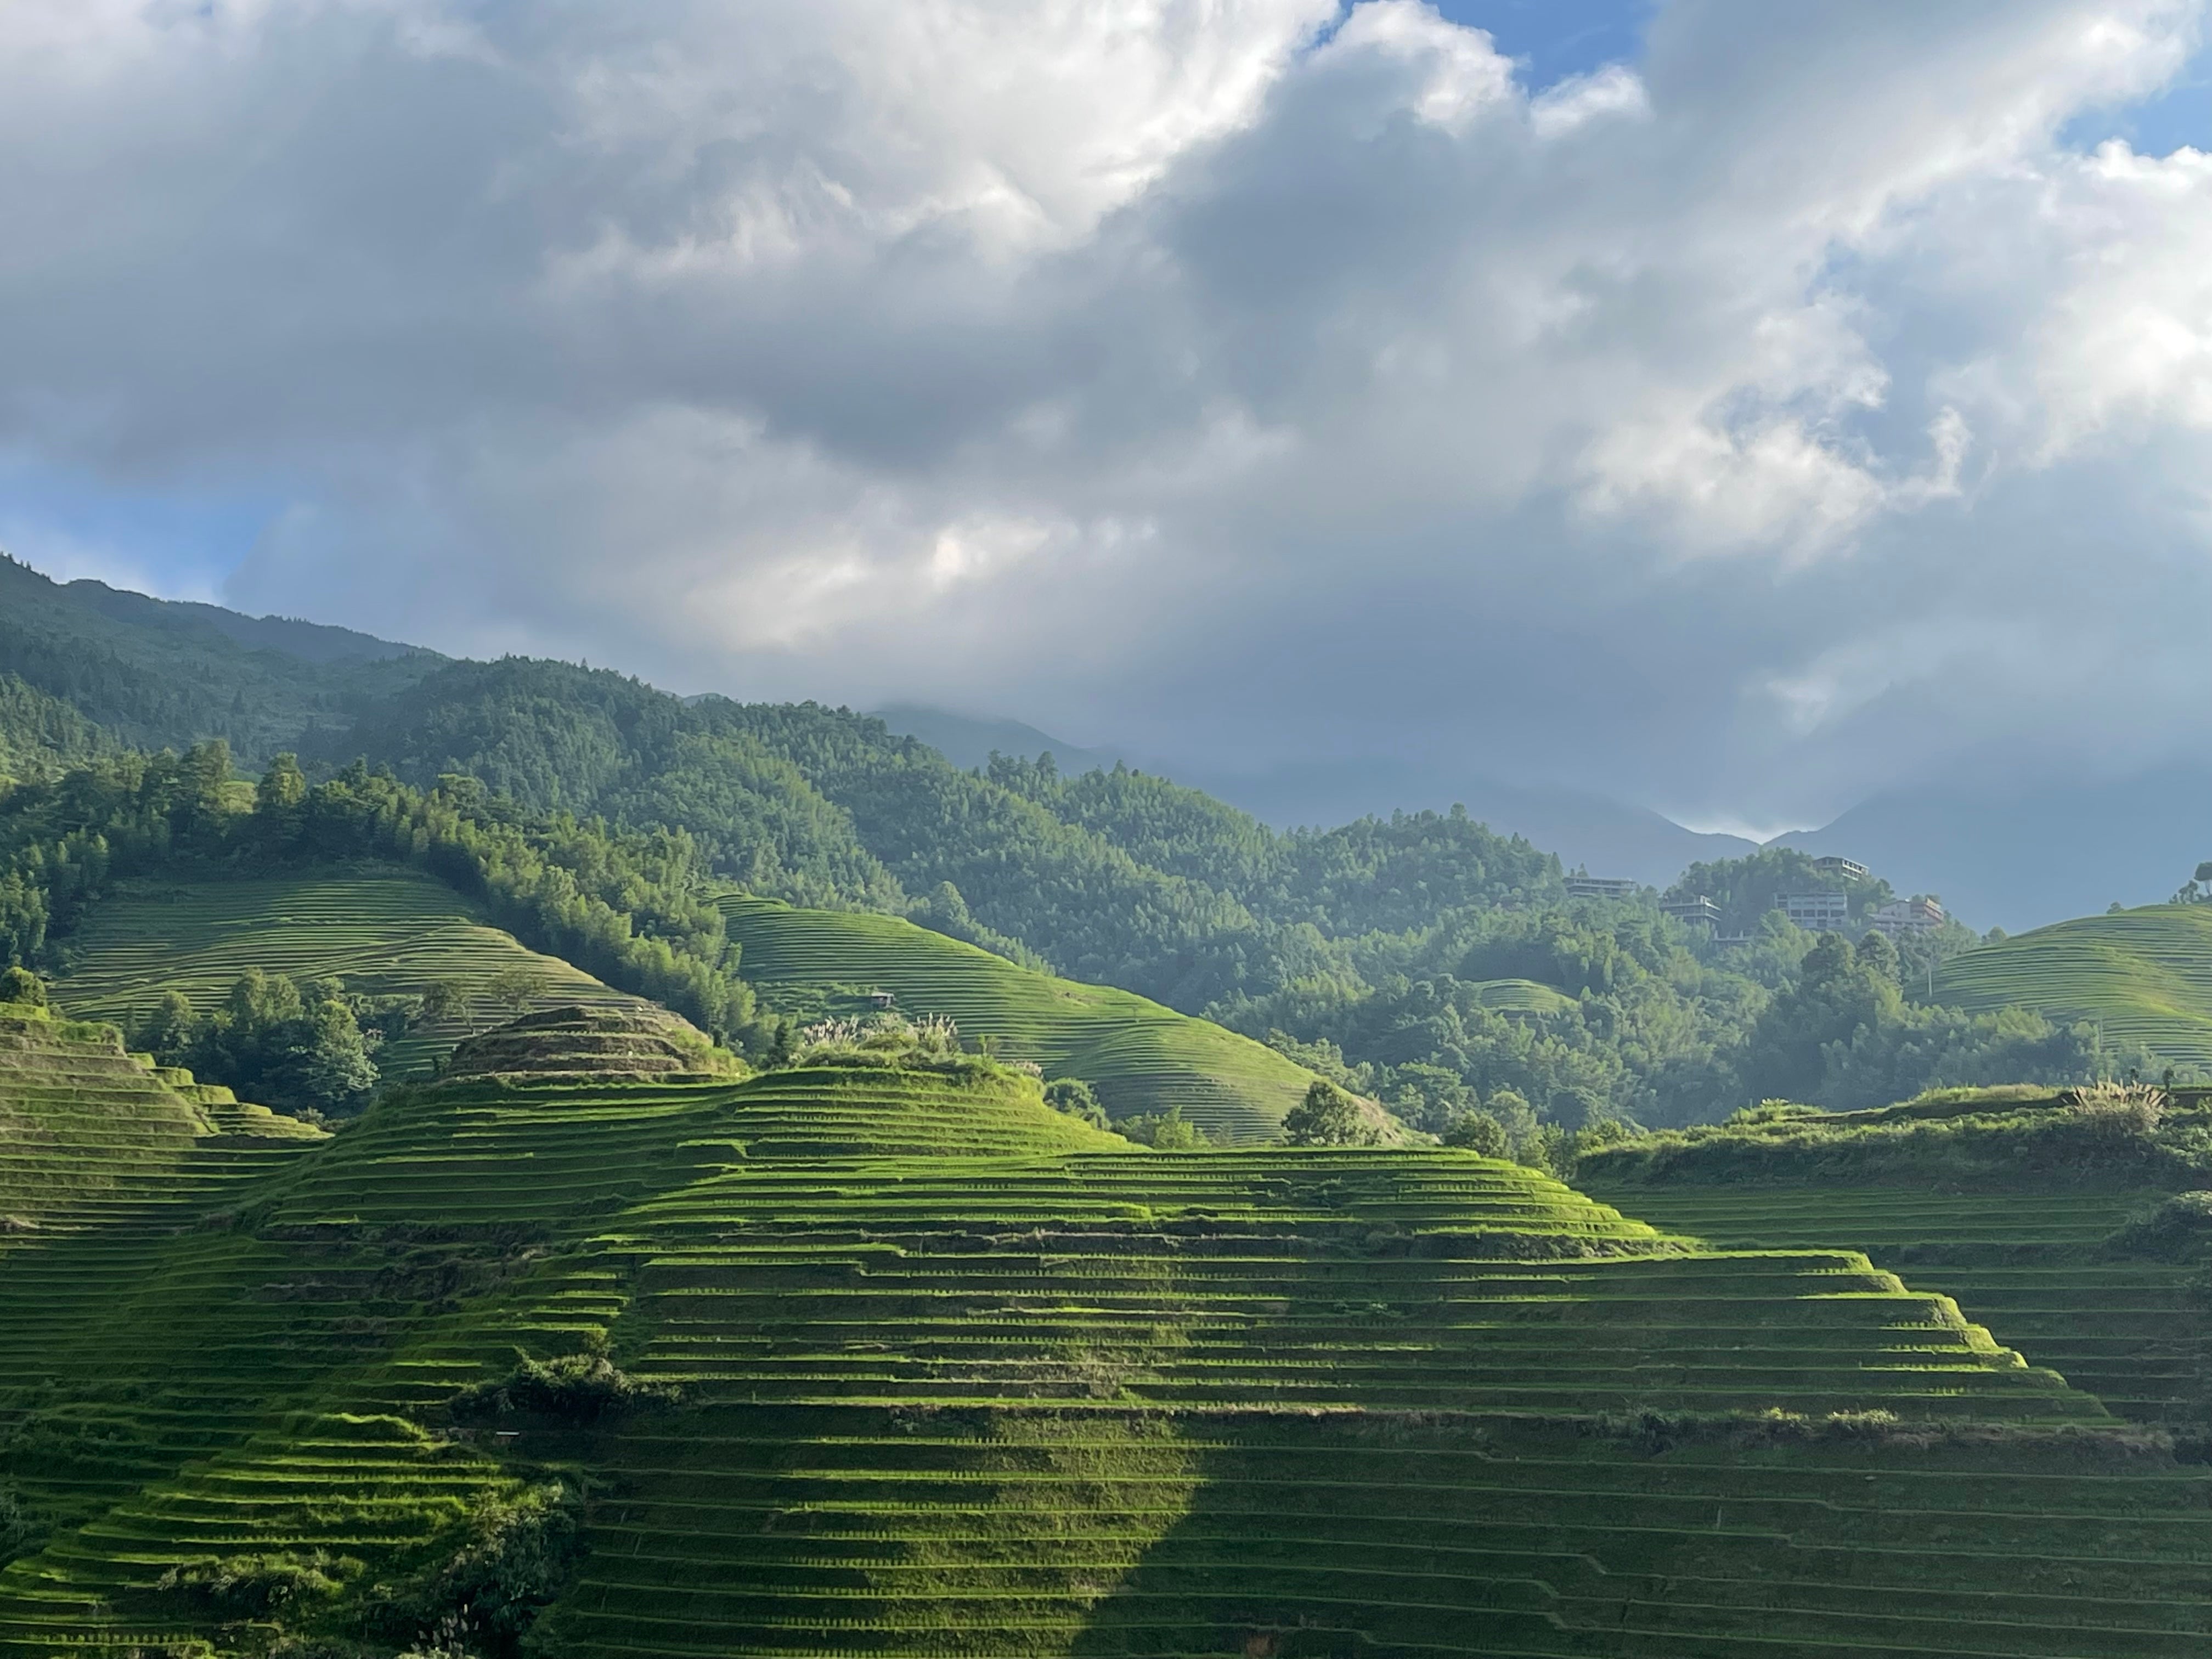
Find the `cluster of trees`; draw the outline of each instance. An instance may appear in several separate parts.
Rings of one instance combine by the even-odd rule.
[[[535,948],[568,959],[614,986],[662,1002],[724,1042],[750,1042],[762,1034],[695,842],[681,830],[617,831],[561,813],[534,813],[494,795],[473,777],[451,776],[422,791],[357,762],[313,786],[291,756],[277,756],[249,795],[232,787],[228,749],[210,742],[180,756],[124,754],[11,788],[0,800],[0,961],[31,965],[51,959],[56,938],[113,881],[136,874],[258,871],[333,861],[386,858],[424,868],[479,902],[491,920]]]
[[[319,1121],[352,1114],[366,1105],[379,1080],[371,1035],[362,1030],[357,1003],[335,978],[297,981],[251,969],[234,984],[222,1006],[205,1016],[196,1016],[186,999],[174,989],[165,993],[149,1018],[131,1034],[134,1045],[167,1064],[187,1066],[201,1079],[227,1085],[243,1097]]]

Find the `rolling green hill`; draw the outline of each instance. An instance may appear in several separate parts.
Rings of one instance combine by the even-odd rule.
[[[349,991],[372,995],[418,994],[434,980],[453,981],[467,998],[463,1015],[411,1030],[376,1056],[386,1077],[397,1079],[426,1072],[459,1041],[512,1018],[516,1009],[493,1000],[489,987],[503,970],[520,969],[537,981],[531,1007],[635,1002],[564,962],[524,948],[506,933],[485,924],[457,893],[432,878],[397,866],[371,866],[297,876],[134,884],[98,905],[70,941],[68,972],[55,986],[56,1000],[79,1017],[131,1024],[167,988],[180,990],[200,1013],[212,1009],[248,967],[295,977],[339,977]]]
[[[2116,1426],[2100,1402],[1990,1340],[1959,1307],[1845,1249],[1711,1249],[1681,1241],[1526,1169],[1451,1151],[1142,1152],[1049,1111],[1022,1075],[862,1066],[779,1072],[738,1082],[462,1079],[409,1090],[240,1185],[173,1183],[94,1229],[14,1234],[0,1287],[0,1463],[29,1524],[0,1582],[0,1655],[301,1651],[503,1650],[535,1612],[534,1651],[566,1656],[1510,1655],[1531,1659],[1839,1659],[1972,1653],[2026,1659],[2193,1659],[2212,1630],[2212,1565],[2202,1547],[2212,1474]]]
[[[2212,1075],[2212,906],[2159,905],[2063,922],[1963,953],[1940,965],[1934,977],[1936,1000],[1980,1012],[2016,1006],[2033,1008],[2056,1022],[2095,1021],[2111,1042],[2139,1043],[2155,1055]]]
[[[1036,1061],[1049,1077],[1073,1076],[1092,1084],[1112,1117],[1163,1112],[1176,1107],[1210,1133],[1235,1140],[1269,1139],[1314,1079],[1311,1073],[1257,1042],[1127,992],[1052,977],[900,919],[856,913],[798,909],[771,900],[732,896],[721,902],[731,935],[741,946],[740,969],[770,1007],[808,1016],[859,1012],[874,991],[888,991],[908,1017],[949,1016],[967,1043],[993,1038],[1006,1058]]]

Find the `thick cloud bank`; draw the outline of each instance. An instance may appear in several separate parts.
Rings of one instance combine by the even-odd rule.
[[[13,0],[0,15],[0,447],[14,465],[142,495],[216,494],[270,504],[226,597],[466,650],[538,648],[619,663],[685,689],[965,705],[1174,756],[1390,753],[1632,793],[1681,814],[1806,820],[1877,789],[1961,768],[2116,769],[2194,750],[2207,736],[2212,560],[2212,157],[2065,140],[2177,76],[2197,46],[2202,7],[2187,0],[1670,0],[1640,61],[1532,93],[1487,38],[1409,0],[854,0],[606,7],[454,0]]]

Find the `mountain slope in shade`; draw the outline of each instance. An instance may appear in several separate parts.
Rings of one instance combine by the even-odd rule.
[[[2162,901],[2188,878],[2199,861],[2212,858],[2212,769],[2173,767],[2147,772],[2120,783],[2081,783],[2013,791],[1902,791],[1863,803],[1820,830],[1781,837],[1781,844],[1852,858],[1881,872],[1899,892],[1937,893],[1948,909],[1980,928],[1996,925],[2013,932],[2105,910],[2114,902],[2130,907]]]
[[[992,753],[1030,759],[1049,751],[1061,774],[1078,774],[1095,769],[1110,769],[1119,763],[1153,771],[1131,751],[1118,746],[1087,748],[1066,742],[1018,720],[976,718],[918,705],[899,704],[872,712],[871,718],[881,720],[894,734],[914,738],[937,750],[957,766],[967,770],[985,766]]]
[[[1559,856],[1564,865],[1664,888],[1692,863],[1742,856],[1759,844],[1742,837],[1692,831],[1649,809],[1596,794],[1559,788],[1516,786],[1467,775],[1453,768],[1387,757],[1303,761],[1258,769],[1147,757],[1124,745],[1076,746],[1020,721],[974,718],[914,705],[899,705],[878,714],[892,731],[927,743],[963,769],[983,765],[992,751],[1030,759],[1049,751],[1063,776],[1122,763],[1204,791],[1278,829],[1333,825],[1399,811],[1446,810],[1456,803],[1500,835],[1518,835]]]
[[[276,752],[302,748],[307,734],[343,726],[365,705],[412,684],[444,659],[436,654],[346,629],[279,618],[253,618],[210,605],[161,600],[88,580],[59,585],[27,566],[0,555],[0,670],[66,703],[125,744],[146,749],[185,748],[202,740],[222,738],[246,765],[258,766]]]

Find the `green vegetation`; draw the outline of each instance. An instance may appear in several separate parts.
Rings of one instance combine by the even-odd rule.
[[[901,919],[861,914],[795,909],[774,901],[732,896],[721,901],[730,935],[739,947],[741,969],[766,1010],[803,1019],[861,1013],[880,991],[909,1018],[949,1018],[966,1042],[990,1041],[1005,1058],[1035,1061],[1048,1078],[1073,1077],[1089,1084],[1112,1118],[1157,1115],[1176,1109],[1193,1124],[1235,1139],[1268,1138],[1313,1080],[1310,1074],[1260,1044],[1127,992],[1051,977]]]
[[[398,865],[184,883],[148,879],[118,885],[69,939],[69,971],[56,983],[56,998],[75,1012],[137,1031],[155,1016],[164,991],[183,996],[195,1018],[215,1014],[240,978],[252,970],[308,981],[332,979],[371,1004],[412,999],[412,1018],[397,1021],[373,1056],[383,1076],[396,1080],[430,1072],[456,1042],[513,1018],[519,1006],[542,1009],[578,1003],[616,1005],[629,1000],[559,959],[526,950],[443,883]],[[420,1002],[434,991],[432,1009]]]
[[[247,800],[231,786],[228,751],[210,744],[183,756],[125,756],[15,787],[0,798],[0,953],[18,964],[50,961],[94,903],[128,879],[327,870],[331,865],[392,860],[427,870],[474,902],[482,917],[617,988],[660,1001],[719,1037],[750,1030],[750,995],[728,969],[723,919],[710,901],[689,837],[666,830],[623,836],[562,817],[532,818],[461,777],[424,793],[357,765],[312,788],[288,755],[277,757]]]
[[[0,1658],[346,1659],[772,1656],[1510,1655],[1528,1659],[1867,1658],[2195,1659],[2212,1636],[2206,1422],[2212,1112],[2196,1095],[2082,1084],[2136,1060],[2067,1010],[1917,1008],[1887,943],[1804,935],[1768,908],[1808,877],[1795,854],[1692,871],[1748,939],[1715,946],[1637,902],[1567,902],[1556,860],[1450,812],[1282,835],[1164,780],[1002,760],[971,775],[846,711],[678,702],[630,680],[542,663],[439,664],[348,636],[49,583],[2,568],[1,697],[0,1152]],[[239,1101],[210,1076],[338,1115],[367,1096],[369,1066],[396,1080],[334,1133]],[[1416,1146],[1360,1095],[1383,1100],[1449,1144]],[[1742,1103],[1725,1126],[1639,1134],[1621,1120],[1687,1124]],[[61,1010],[125,1019],[153,1054]],[[222,733],[266,765],[237,779]]]
[[[1063,779],[1048,762],[1000,759],[973,774],[849,711],[675,698],[621,676],[544,662],[450,663],[360,658],[392,683],[301,718],[310,777],[278,754],[255,801],[263,836],[250,850],[234,835],[236,791],[219,751],[133,763],[137,811],[75,813],[76,841],[48,805],[38,846],[15,845],[0,878],[0,939],[15,959],[44,962],[114,874],[185,878],[191,863],[395,856],[444,878],[483,907],[483,918],[617,988],[665,1002],[718,1038],[759,1051],[773,1036],[754,1020],[702,899],[716,884],[808,908],[902,916],[1023,965],[1127,990],[1234,1029],[1433,1133],[1471,1109],[1509,1119],[1511,1101],[1570,1132],[1595,1122],[1691,1123],[1776,1091],[1849,1107],[1937,1084],[2012,1076],[2075,1083],[2095,1075],[2098,1055],[2060,1020],[1920,1016],[1891,998],[1840,1070],[1801,1052],[1780,1072],[1753,1041],[1770,999],[1792,990],[1813,941],[1769,908],[1780,892],[1827,883],[1802,854],[1776,850],[1689,872],[1683,889],[1712,895],[1748,939],[1723,947],[1665,919],[1646,902],[1567,902],[1557,860],[1452,811],[1280,835],[1202,793],[1124,769]],[[1879,967],[1887,979],[1911,978],[1971,936],[1954,927]],[[157,609],[169,642],[211,619]],[[1850,890],[1859,917],[1889,891],[1871,878]],[[392,768],[399,783],[352,765],[357,756]],[[42,694],[69,686],[25,674]]]
[[[2033,1009],[2055,1023],[2090,1024],[2116,1054],[2140,1048],[2150,1057],[2132,1061],[2158,1071],[2172,1065],[2185,1075],[2212,1076],[2212,905],[2165,904],[2066,921],[1995,943],[1954,957],[1935,970],[1934,995],[1944,1003],[1974,1011]]]
[[[15,675],[0,673],[0,781],[43,774],[92,757],[117,747],[113,740],[70,704],[40,692]]]
[[[1776,1103],[1721,1126],[1640,1138],[1583,1154],[1577,1180],[1638,1213],[1723,1246],[1750,1243],[1858,1249],[1975,1310],[2004,1342],[2023,1347],[2130,1417],[2212,1428],[2212,1282],[2199,1261],[2203,1197],[2212,1181],[2212,1108],[2200,1098],[2177,1105],[2154,1091],[2112,1086],[2075,1091],[1950,1091],[1884,1110],[1840,1115]]]
[[[1741,1092],[1753,1098],[1808,1099],[1836,1109],[1866,1109],[1927,1088],[2025,1082],[2085,1082],[2106,1074],[2112,1060],[2092,1026],[2056,1026],[2032,1010],[2012,1008],[1978,1014],[1943,1006],[1906,1005],[1896,980],[1896,954],[1881,936],[1871,936],[1855,949],[1839,935],[1827,934],[1805,955],[1795,981],[1768,1001],[1733,1063]]]
[[[251,619],[208,605],[164,602],[87,580],[59,585],[0,554],[0,675],[12,676],[64,704],[116,743],[149,749],[186,749],[202,741],[222,740],[257,766],[283,750],[297,750],[309,733],[345,724],[361,706],[412,684],[443,659],[340,629],[274,619]],[[62,757],[71,758],[107,746],[71,725]]]
[[[140,1650],[540,1652],[996,1654],[1389,1650],[1703,1659],[1784,1629],[1807,1659],[1887,1649],[2095,1658],[2190,1654],[2204,1638],[2212,1573],[2198,1545],[2212,1480],[1986,1334],[1943,1295],[1911,1288],[1850,1249],[1705,1249],[1668,1236],[1532,1170],[1461,1152],[1342,1148],[1144,1152],[1048,1105],[1035,1076],[949,1046],[912,1021],[896,1042],[833,1030],[751,1079],[586,1078],[514,1065],[395,1092],[346,1129],[242,1180],[161,1182],[76,1233],[41,1227],[0,1240],[0,1434],[29,1527],[0,1581],[0,1654]],[[562,1021],[525,1021],[484,1041],[574,1053]]]
[[[1327,1079],[1316,1079],[1297,1106],[1288,1114],[1282,1126],[1285,1140],[1293,1146],[1358,1146],[1380,1144],[1385,1137],[1353,1097]]]

